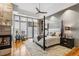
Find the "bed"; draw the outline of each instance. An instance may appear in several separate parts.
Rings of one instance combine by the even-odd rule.
[[[55,36],[47,35],[49,36],[45,37],[45,46],[48,47],[52,45],[59,44],[60,44],[60,37],[58,33],[57,32]],[[42,47],[43,45],[43,38],[41,38],[38,42],[38,39],[36,38],[34,38],[34,41],[41,45]]]

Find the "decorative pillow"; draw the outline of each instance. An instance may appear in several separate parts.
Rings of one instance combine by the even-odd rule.
[[[56,32],[55,32],[50,36],[55,36],[56,34]]]
[[[56,36],[59,36],[60,34],[60,32],[56,32]]]
[[[50,32],[49,34],[50,36],[55,32]]]

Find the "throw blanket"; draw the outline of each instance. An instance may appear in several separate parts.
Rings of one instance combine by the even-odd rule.
[[[44,36],[41,35],[37,37],[37,40],[40,41],[40,39]]]

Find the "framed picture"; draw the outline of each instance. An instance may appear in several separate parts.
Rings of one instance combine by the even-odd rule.
[[[65,27],[65,30],[71,30],[71,27]]]

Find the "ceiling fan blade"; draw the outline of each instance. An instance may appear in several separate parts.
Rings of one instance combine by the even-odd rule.
[[[46,12],[39,12],[42,13],[48,13]]]
[[[37,8],[35,9],[39,12],[41,11]]]
[[[35,13],[38,14],[39,14],[39,12]]]

